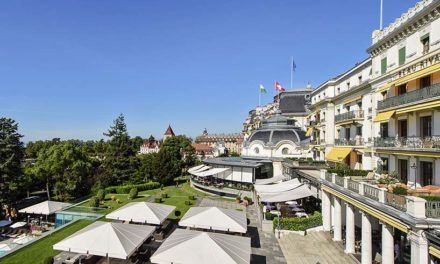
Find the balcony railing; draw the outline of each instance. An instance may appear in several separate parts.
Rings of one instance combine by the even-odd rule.
[[[379,189],[372,186],[366,185],[364,185],[364,196],[365,196],[374,200],[379,201]]]
[[[378,137],[374,138],[374,147],[387,148],[397,148],[420,149],[440,149],[440,136],[431,136],[429,137],[397,137],[393,138],[393,137],[384,138]]]
[[[339,176],[336,176],[335,179],[335,183],[340,186],[343,187],[344,187],[344,178]]]
[[[426,201],[426,216],[430,218],[436,218],[440,217],[440,201]]]
[[[393,194],[393,193],[386,192],[385,197],[385,203],[393,207],[402,211],[406,211],[406,200],[405,196]]]
[[[346,138],[339,139],[335,139],[335,145],[342,146],[360,146],[364,145],[364,139],[361,137],[359,137],[355,139],[344,139]]]
[[[330,182],[332,182],[332,174],[327,172],[326,171],[325,178],[326,180]]]
[[[353,110],[355,111],[351,111],[337,115],[335,117],[335,122],[339,122],[346,121],[354,119],[360,119],[364,117],[364,111],[362,110]]]
[[[384,109],[391,108],[407,104],[414,103],[424,100],[429,99],[440,96],[440,83],[438,83],[427,87],[406,93],[401,95],[388,98],[378,102],[378,110],[382,110]]]
[[[359,193],[359,187],[360,183],[352,180],[348,180],[348,189],[354,192]]]

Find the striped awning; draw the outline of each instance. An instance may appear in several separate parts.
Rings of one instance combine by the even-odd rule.
[[[325,157],[326,160],[334,162],[341,162],[349,155],[352,150],[352,148],[335,147],[330,150],[330,151]]]
[[[373,122],[388,122],[390,118],[394,115],[395,111],[393,110],[391,111],[383,112],[378,114],[374,119]]]
[[[344,105],[355,102],[362,100],[362,96],[358,96],[360,97],[353,98],[343,102],[343,106]]]

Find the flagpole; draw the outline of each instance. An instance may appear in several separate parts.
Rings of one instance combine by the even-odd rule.
[[[290,84],[291,91],[293,88],[293,55],[291,58],[291,84],[290,82],[291,86]]]
[[[259,88],[259,101],[258,105],[260,108],[261,104],[261,88]]]
[[[383,0],[381,0],[380,3],[380,30],[384,29],[383,28]]]

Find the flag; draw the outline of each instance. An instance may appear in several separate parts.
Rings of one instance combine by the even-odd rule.
[[[295,72],[296,70],[296,65],[292,57],[292,71]]]
[[[277,80],[275,83],[275,88],[277,92],[284,92],[285,90]]]
[[[260,88],[260,93],[267,93],[267,91],[263,85],[261,84],[260,83],[259,90]]]

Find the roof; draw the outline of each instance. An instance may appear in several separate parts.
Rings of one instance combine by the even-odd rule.
[[[72,204],[53,201],[45,201],[40,203],[27,207],[23,209],[19,210],[19,213],[36,214],[45,215],[49,215],[62,210],[67,207],[71,205]]]
[[[125,259],[133,254],[134,251],[155,231],[155,226],[126,224],[111,222],[96,221],[84,228],[54,245],[52,249],[64,251],[101,256],[106,256],[113,258]]]
[[[260,200],[264,202],[282,202],[299,199],[311,196],[313,196],[313,193],[306,185],[302,184],[301,185],[294,189],[278,193],[263,193],[260,195],[261,199]]]
[[[129,221],[141,223],[145,223],[159,225],[174,211],[176,207],[168,205],[154,203],[144,202],[131,202],[105,216],[108,219],[121,220],[125,221]]]
[[[245,264],[250,263],[251,249],[251,241],[249,237],[245,237],[216,233],[195,231],[184,229],[176,229],[162,244],[153,255],[151,258],[151,263],[183,263],[202,264],[206,263],[217,264]]]
[[[246,167],[257,168],[263,165],[262,160],[255,160],[245,159],[241,157],[216,157],[218,158],[213,158],[202,161],[206,164],[212,165],[229,166],[235,166]]]
[[[165,133],[163,134],[165,135],[169,135],[174,136],[175,135],[173,130],[170,125],[169,125]]]
[[[215,207],[191,207],[179,222],[179,225],[192,228],[198,228],[232,232],[245,233],[247,232],[247,220],[246,215],[244,211],[238,211],[234,209],[227,209]]]
[[[200,143],[193,143],[192,146],[195,150],[197,152],[202,152],[200,151],[208,152],[212,152],[213,149],[209,145]]]
[[[306,106],[309,101],[310,101],[310,97],[311,91],[307,91],[309,92],[295,93],[282,93],[280,97],[279,109],[281,110],[283,114],[301,113],[305,113],[306,111]]]

